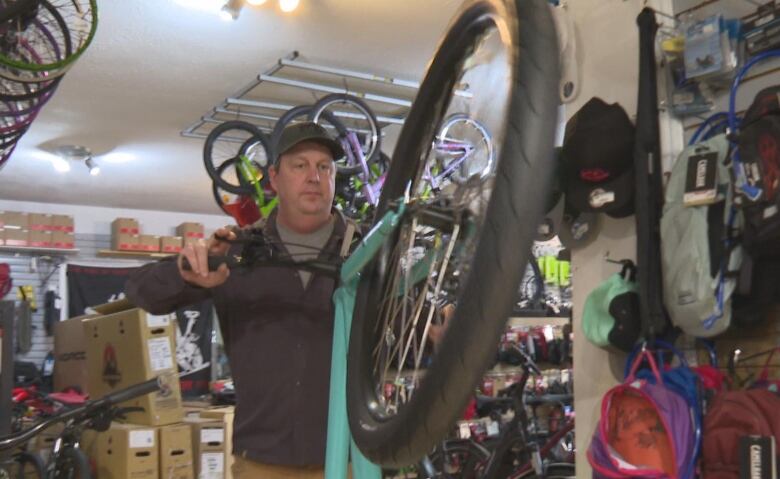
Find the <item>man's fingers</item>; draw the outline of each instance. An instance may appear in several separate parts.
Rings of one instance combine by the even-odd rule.
[[[203,277],[207,277],[209,272],[208,263],[208,250],[202,242],[198,242],[194,247],[196,255],[196,260],[199,266],[198,273]]]
[[[186,259],[190,267],[190,271],[194,274],[199,274],[199,264],[197,261],[197,257],[193,248],[192,245],[187,245],[182,251],[180,257],[179,263],[180,271],[185,272],[183,265],[183,259]]]

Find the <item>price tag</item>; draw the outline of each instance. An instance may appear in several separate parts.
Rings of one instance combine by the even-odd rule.
[[[499,427],[498,422],[497,422],[493,420],[489,420],[487,424],[487,435],[492,437],[494,436],[498,436],[499,434]]]
[[[469,439],[471,436],[471,430],[469,424],[466,422],[460,422],[459,424],[458,435],[460,439]]]
[[[152,448],[155,444],[155,439],[154,441],[155,434],[153,430],[134,430],[129,432],[129,448]]]
[[[151,369],[155,372],[163,370],[169,370],[174,367],[172,350],[168,336],[160,338],[153,338],[148,340],[148,352]]]
[[[224,442],[224,429],[220,428],[203,428],[200,433],[201,439],[201,443],[220,443]]]

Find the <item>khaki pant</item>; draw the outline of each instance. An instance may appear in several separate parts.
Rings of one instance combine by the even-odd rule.
[[[231,468],[233,479],[324,479],[324,468],[315,466],[303,467],[297,467],[283,466],[259,463],[245,459],[239,456],[234,456],[234,463]],[[351,478],[351,470],[347,475]]]

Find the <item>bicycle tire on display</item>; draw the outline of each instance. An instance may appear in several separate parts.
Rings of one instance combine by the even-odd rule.
[[[92,476],[89,461],[84,452],[76,448],[68,447],[60,451],[53,475],[53,479],[92,479]]]
[[[236,194],[246,194],[251,193],[251,189],[244,184],[234,185],[223,179],[221,173],[217,171],[217,167],[213,161],[213,152],[215,145],[223,133],[232,130],[239,130],[250,134],[250,140],[245,141],[242,145],[242,147],[251,141],[256,142],[260,142],[264,147],[269,158],[272,153],[268,138],[256,127],[250,123],[235,120],[237,121],[227,121],[216,126],[209,134],[205,142],[203,157],[205,169],[212,180],[222,189],[228,192]],[[237,172],[240,183],[241,175]]]
[[[313,108],[313,105],[300,105],[287,110],[277,121],[271,134],[271,145],[276,153],[278,150],[278,144],[284,128],[300,117],[308,117]],[[326,121],[332,125],[340,135],[345,135],[348,131],[342,122],[329,112],[322,114]]]
[[[90,30],[85,41],[80,45],[78,45],[75,52],[68,46],[65,57],[60,60],[49,63],[34,63],[21,61],[12,58],[0,52],[0,64],[22,70],[37,72],[48,72],[51,78],[58,77],[66,73],[68,69],[84,52],[89,46],[94,38],[98,22],[98,12],[96,0],[89,0],[90,10],[91,8]],[[40,5],[52,12],[56,13],[55,19],[59,16],[58,23],[61,17],[54,6],[50,4],[48,0],[41,0]],[[70,43],[70,33],[66,23],[64,34],[65,32],[66,42]]]
[[[333,122],[324,114],[328,113],[327,108],[334,103],[350,103],[367,116],[368,121],[377,132],[374,147],[365,158],[368,165],[373,163],[381,156],[381,133],[377,119],[370,107],[362,100],[354,95],[335,93],[324,96],[313,105],[308,118],[313,121],[323,115],[329,122]],[[351,166],[341,165],[337,162],[337,173],[341,175],[353,175],[359,173],[362,169],[362,165],[359,164]],[[346,130],[338,129],[340,136],[346,135]],[[332,117],[336,116],[331,113]]]
[[[497,345],[516,298],[516,289],[531,253],[531,247],[551,182],[554,136],[557,120],[559,66],[557,37],[546,0],[473,0],[462,7],[439,46],[400,134],[379,204],[377,219],[389,210],[394,200],[401,198],[431,145],[438,123],[445,114],[448,99],[455,87],[455,76],[479,37],[491,28],[496,29],[508,54],[508,97],[504,119],[506,132],[499,146],[494,181],[481,229],[476,236],[476,250],[470,260],[468,276],[460,287],[456,312],[436,354],[410,399],[392,416],[377,410],[382,400],[371,368],[379,306],[392,249],[392,236],[374,260],[363,271],[357,294],[349,346],[347,389],[349,423],[353,438],[363,453],[375,463],[395,467],[416,462],[446,436],[462,413],[482,375],[495,357]]]

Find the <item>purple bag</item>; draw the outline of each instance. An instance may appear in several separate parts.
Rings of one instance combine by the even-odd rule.
[[[655,360],[650,352],[643,350],[635,359],[630,372],[624,383],[609,390],[602,400],[601,417],[587,453],[589,462],[593,469],[593,478],[622,478],[626,477],[688,479],[692,476],[695,444],[695,431],[691,411],[684,397],[665,386]],[[636,371],[644,359],[649,364],[656,380],[654,384],[642,379],[636,379]]]

